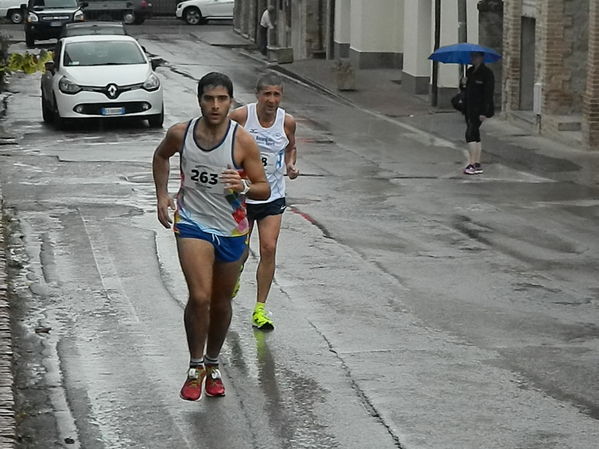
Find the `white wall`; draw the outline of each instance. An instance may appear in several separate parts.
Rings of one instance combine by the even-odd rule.
[[[403,33],[404,31],[404,44],[403,71],[415,77],[425,77],[430,75],[431,67],[430,61],[427,59],[432,51],[432,37],[429,31],[433,25],[431,11],[432,5],[431,0],[407,0],[405,3]]]
[[[450,45],[458,42],[458,8],[456,0],[452,1],[442,0],[441,5],[441,31],[440,46]],[[471,43],[479,43],[479,34],[477,0],[467,0],[467,40]],[[457,87],[459,82],[459,64],[447,64],[439,63],[439,74],[438,87]],[[432,18],[432,23],[431,32],[433,37],[431,42],[434,44],[434,0],[431,0],[433,7],[431,8]]]
[[[477,6],[478,0],[467,0],[467,28],[468,42],[478,44],[479,42],[479,14]]]
[[[450,45],[458,42],[458,16],[457,1],[441,1],[441,25],[440,46]],[[458,87],[458,64],[447,64],[439,63],[439,70],[438,87]],[[432,30],[434,40],[434,26]],[[433,17],[433,25],[434,23],[434,15]]]
[[[334,38],[335,42],[343,44],[349,44],[351,36],[351,0],[336,0],[335,7],[335,17]]]
[[[350,47],[358,52],[399,53],[403,51],[403,18],[404,0],[351,0],[351,32]]]
[[[363,43],[362,45],[363,9],[364,4],[363,0],[350,0],[351,5],[351,9],[350,13],[351,17],[350,34],[350,48],[360,51],[362,51]]]

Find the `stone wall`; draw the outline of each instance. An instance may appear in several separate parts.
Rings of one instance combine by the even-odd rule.
[[[572,69],[565,64],[565,59],[572,51],[572,42],[567,40],[565,30],[566,26],[570,28],[573,24],[572,16],[565,16],[565,0],[554,0],[550,2],[541,1],[537,3],[539,10],[537,25],[537,52],[536,56],[537,68],[537,80],[543,83],[542,115],[564,115],[570,113],[573,107],[574,96],[569,87],[572,74]]]
[[[12,362],[13,357],[12,348],[12,340],[10,322],[8,293],[7,268],[5,232],[5,223],[3,215],[2,192],[0,185],[0,448],[7,449],[11,449],[16,447],[16,441],[15,428],[16,424],[13,385],[14,380]]]
[[[503,55],[503,2],[500,0],[483,0],[478,3],[479,19],[479,44],[483,46],[491,48]],[[495,77],[495,105],[498,110],[501,106],[502,68],[502,60],[490,65]]]
[[[568,42],[569,47],[564,58],[564,66],[568,68],[570,77],[566,81],[566,88],[572,93],[572,103],[570,106],[570,113],[580,114],[582,110],[583,96],[586,89],[588,44],[589,40],[588,31],[588,22],[589,0],[565,0],[564,13],[567,19],[564,31],[565,42]]]
[[[587,69],[586,90],[583,100],[583,134],[586,147],[593,150],[599,150],[599,1],[592,1],[589,8],[589,26],[588,24],[589,39],[587,63]]]
[[[503,34],[504,37],[502,70],[502,110],[507,112],[519,109],[520,99],[520,85],[521,63],[520,59],[521,49],[521,30],[522,4],[521,0],[505,0],[504,5],[504,11]]]

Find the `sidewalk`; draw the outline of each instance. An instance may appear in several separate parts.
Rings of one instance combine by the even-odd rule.
[[[457,150],[466,150],[464,135],[465,123],[462,115],[453,109],[431,107],[427,95],[414,95],[401,89],[401,71],[397,69],[378,69],[356,70],[356,91],[338,91],[334,60],[313,59],[296,61],[289,64],[277,64],[266,61],[258,52],[247,49],[240,52],[293,79],[308,85],[351,106],[420,130],[449,142]],[[573,182],[591,187],[599,187],[599,152],[591,152],[531,133],[510,123],[497,110],[496,117],[485,123],[481,129],[483,144],[483,165],[492,172],[492,163],[499,163],[557,181]],[[242,39],[238,34],[236,39]]]

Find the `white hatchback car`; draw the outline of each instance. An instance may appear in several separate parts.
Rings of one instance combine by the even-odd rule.
[[[176,12],[176,18],[184,20],[187,24],[194,25],[204,23],[210,19],[233,19],[234,0],[185,0],[177,5]]]
[[[45,122],[52,122],[60,129],[67,119],[119,117],[134,117],[147,119],[151,127],[162,127],[164,114],[162,85],[154,70],[155,61],[149,61],[139,43],[133,37],[120,35],[67,36],[59,40],[55,50],[54,61],[46,64],[46,70],[41,79],[42,101],[42,114]]]

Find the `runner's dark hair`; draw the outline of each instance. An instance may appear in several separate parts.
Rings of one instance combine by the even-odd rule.
[[[202,96],[206,87],[222,87],[226,88],[230,97],[233,98],[233,85],[231,79],[226,75],[222,73],[216,72],[210,72],[202,77],[199,81],[197,91],[198,98]]]
[[[277,86],[282,87],[283,83],[281,76],[276,73],[272,72],[267,72],[259,77],[256,86],[256,91],[259,92],[267,86]]]

